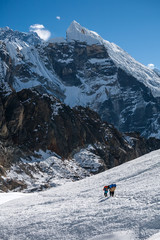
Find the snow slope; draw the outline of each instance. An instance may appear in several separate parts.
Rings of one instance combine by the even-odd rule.
[[[159,176],[160,168],[160,150],[158,150],[100,174],[87,178],[78,182],[69,182],[61,186],[42,192],[32,194],[16,195],[16,193],[12,193],[16,199],[8,202],[6,196],[11,200],[11,193],[7,194],[0,194],[1,211],[0,212],[0,239],[5,240],[36,240],[34,239],[43,240],[102,240],[106,239],[111,240],[137,240],[141,239],[148,240],[160,240],[160,217],[159,213],[160,207],[160,180]],[[102,189],[104,185],[113,183],[117,183],[116,193],[114,198],[104,198]]]

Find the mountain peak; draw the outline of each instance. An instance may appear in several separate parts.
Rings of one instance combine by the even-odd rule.
[[[14,31],[12,29],[7,26],[5,27],[0,28],[1,31]]]
[[[21,41],[25,42],[30,45],[36,45],[42,42],[41,41],[41,40],[37,34],[38,33],[33,32],[25,33],[26,32],[21,32],[16,30],[12,30],[12,29],[8,27],[3,27],[5,28],[0,28],[0,40],[4,40],[3,41],[11,43],[12,42],[14,43],[18,41],[23,42]]]
[[[70,25],[68,29],[67,28],[66,37],[68,42],[76,41],[85,42],[90,45],[93,44],[100,44],[104,41],[103,40],[96,32],[86,29],[88,28],[83,27],[77,22],[74,20]]]

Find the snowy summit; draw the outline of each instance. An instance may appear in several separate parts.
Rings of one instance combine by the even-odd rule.
[[[138,62],[133,58],[126,52],[118,46],[115,44],[103,39],[102,37],[95,32],[87,29],[88,28],[83,27],[77,22],[74,20],[71,24],[67,30],[66,34],[66,38],[68,42],[69,42],[75,41],[84,42],[88,45],[97,44],[104,45],[107,50],[109,55],[116,65],[126,71],[127,73],[132,75],[145,85],[151,89],[153,95],[156,97],[160,96],[160,79],[158,75],[151,69]]]
[[[73,41],[85,42],[90,45],[95,44],[100,44],[104,41],[103,40],[96,32],[89,30],[86,28],[81,26],[78,22],[74,21],[73,21],[67,30],[66,35],[66,37],[68,42]]]

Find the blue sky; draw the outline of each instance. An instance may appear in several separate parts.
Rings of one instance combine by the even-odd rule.
[[[72,21],[75,20],[88,29],[95,31],[105,39],[115,43],[121,47],[137,60],[145,65],[150,64],[154,64],[156,68],[160,68],[160,10],[160,0],[0,0],[0,27],[8,26],[14,30],[17,30],[27,32],[34,29],[29,27],[35,24],[43,25],[40,30],[45,31],[46,37],[58,37],[62,36],[65,37],[66,30]]]

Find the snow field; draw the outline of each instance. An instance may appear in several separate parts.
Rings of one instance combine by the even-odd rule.
[[[3,201],[0,214],[0,239],[7,240],[33,240],[37,239],[42,240],[76,240],[100,240],[104,239],[111,240],[159,240],[160,232],[160,218],[159,214],[160,206],[160,180],[159,176],[160,166],[160,150],[158,150],[102,173],[82,180],[77,182],[69,182],[61,186],[42,192],[31,194],[23,194],[23,197],[17,193],[17,199],[7,202]],[[116,183],[117,187],[114,198],[104,198],[103,193],[103,185]],[[8,198],[13,194],[9,193]],[[0,199],[4,195],[0,194]]]

